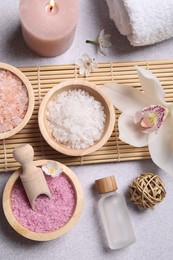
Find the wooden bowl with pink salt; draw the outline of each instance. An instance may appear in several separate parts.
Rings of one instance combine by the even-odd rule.
[[[33,89],[29,81],[25,75],[21,71],[14,67],[8,64],[0,63],[0,140],[7,138],[14,135],[23,129],[28,122],[33,112],[34,106],[34,94]]]
[[[54,177],[45,175],[46,180],[50,190],[52,197],[50,198],[45,195],[38,196],[35,202],[35,210],[33,211],[30,205],[27,197],[19,177],[21,168],[14,172],[6,184],[3,194],[3,209],[7,220],[12,227],[16,231],[21,235],[29,239],[37,241],[46,241],[56,239],[70,230],[77,222],[82,212],[84,199],[82,187],[76,175],[66,166],[60,163],[56,162],[57,166],[62,169],[62,173],[58,176]],[[42,160],[34,162],[35,166],[41,167],[47,165],[47,163],[53,161]]]
[[[113,131],[115,122],[115,113],[114,108],[111,102],[98,86],[84,79],[76,79],[72,80],[66,81],[55,86],[46,94],[41,103],[38,118],[40,130],[44,138],[50,146],[61,153],[71,156],[80,156],[92,153],[102,147],[107,142]]]

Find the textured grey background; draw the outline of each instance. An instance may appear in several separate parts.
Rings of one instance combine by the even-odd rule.
[[[118,260],[144,260],[148,259],[157,260],[172,260],[173,250],[173,178],[162,171],[149,160],[143,161],[118,163],[71,167],[74,171],[80,180],[84,190],[85,200],[85,206],[81,217],[78,223],[71,231],[60,238],[49,242],[36,242],[28,240],[18,235],[8,224],[3,214],[2,205],[0,207],[0,259],[13,260],[31,260],[35,259],[42,260],[89,260],[115,259]],[[26,46],[23,40],[21,33],[18,9],[19,0],[0,1],[0,62],[5,62],[17,66],[61,64],[74,63],[85,51],[99,62],[115,61],[172,59],[173,53],[173,39],[151,46],[139,48],[135,48],[131,47],[125,37],[121,36],[113,24],[109,19],[108,9],[104,0],[81,0],[81,13],[76,34],[75,40],[72,46],[64,55],[54,58],[41,58],[32,53]],[[115,175],[116,177],[120,192],[126,197],[129,211],[136,235],[137,240],[135,244],[127,248],[115,251],[108,248],[106,240],[99,216],[97,206],[98,196],[94,186],[94,180],[109,175]],[[154,210],[144,211],[137,210],[135,206],[130,203],[127,190],[132,181],[142,172],[148,171],[157,173],[162,179],[165,184],[167,195],[163,202],[157,205]],[[113,46],[109,53],[106,57],[96,51],[95,46],[85,44],[85,39],[95,39],[103,28],[112,35]],[[11,173],[2,173],[0,176],[0,193],[2,198],[3,188]]]

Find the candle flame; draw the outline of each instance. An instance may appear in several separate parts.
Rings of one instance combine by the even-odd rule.
[[[49,6],[50,4],[50,9],[52,10],[55,5],[55,4],[54,0],[50,0]]]

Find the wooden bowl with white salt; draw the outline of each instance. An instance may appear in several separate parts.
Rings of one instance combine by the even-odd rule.
[[[33,112],[34,106],[34,93],[31,84],[25,75],[21,71],[14,67],[8,64],[0,63],[0,92],[1,96],[0,113],[0,140],[5,139],[12,136],[16,134],[23,129],[28,122]]]
[[[45,176],[52,195],[51,199],[44,195],[39,195],[35,202],[35,210],[33,211],[27,198],[19,177],[21,173],[22,169],[20,168],[13,173],[7,182],[3,194],[3,199],[2,201],[4,213],[7,220],[14,230],[22,236],[31,240],[38,241],[47,241],[55,239],[63,235],[71,229],[76,224],[79,219],[83,209],[84,197],[83,191],[80,182],[76,176],[71,170],[63,164],[54,161],[62,170],[61,175],[57,177]],[[52,161],[42,160],[34,161],[34,166],[40,167],[45,166],[47,163]]]
[[[50,146],[59,152],[71,156],[83,156],[92,153],[102,147],[107,142],[113,131],[115,122],[115,113],[114,108],[111,102],[107,97],[100,89],[99,87],[94,84],[82,79],[75,79],[66,81],[54,86],[45,96],[42,101],[39,109],[39,113],[38,117],[39,127],[43,137]]]

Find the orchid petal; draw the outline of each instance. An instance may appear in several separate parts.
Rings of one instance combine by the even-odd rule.
[[[136,66],[137,72],[138,72],[138,76],[144,91],[145,95],[150,99],[152,99],[152,104],[160,104],[165,105],[164,99],[164,95],[165,95],[164,91],[161,85],[159,80],[148,70],[146,70],[143,68]]]
[[[148,145],[151,157],[154,163],[160,167],[162,169],[168,173],[173,175],[173,135],[172,131],[173,127],[173,120],[171,114],[169,114],[161,128],[159,130],[157,134],[157,138],[156,138],[150,142],[149,143]]]
[[[158,128],[155,124],[154,126],[147,129],[141,131],[144,133],[150,134],[154,132],[156,133],[158,129]]]
[[[127,116],[125,114],[121,114],[118,121],[119,133],[119,138],[124,142],[136,147],[140,147],[147,146],[148,142],[148,135],[140,131],[139,125],[134,124],[133,117]]]
[[[108,95],[114,106],[120,110],[121,111],[130,116],[134,116],[136,112],[142,110],[144,106],[145,107],[148,106],[151,104],[146,96],[140,91],[136,89],[129,86],[116,84],[117,83],[108,83],[110,84],[105,84],[102,88],[104,92]]]

